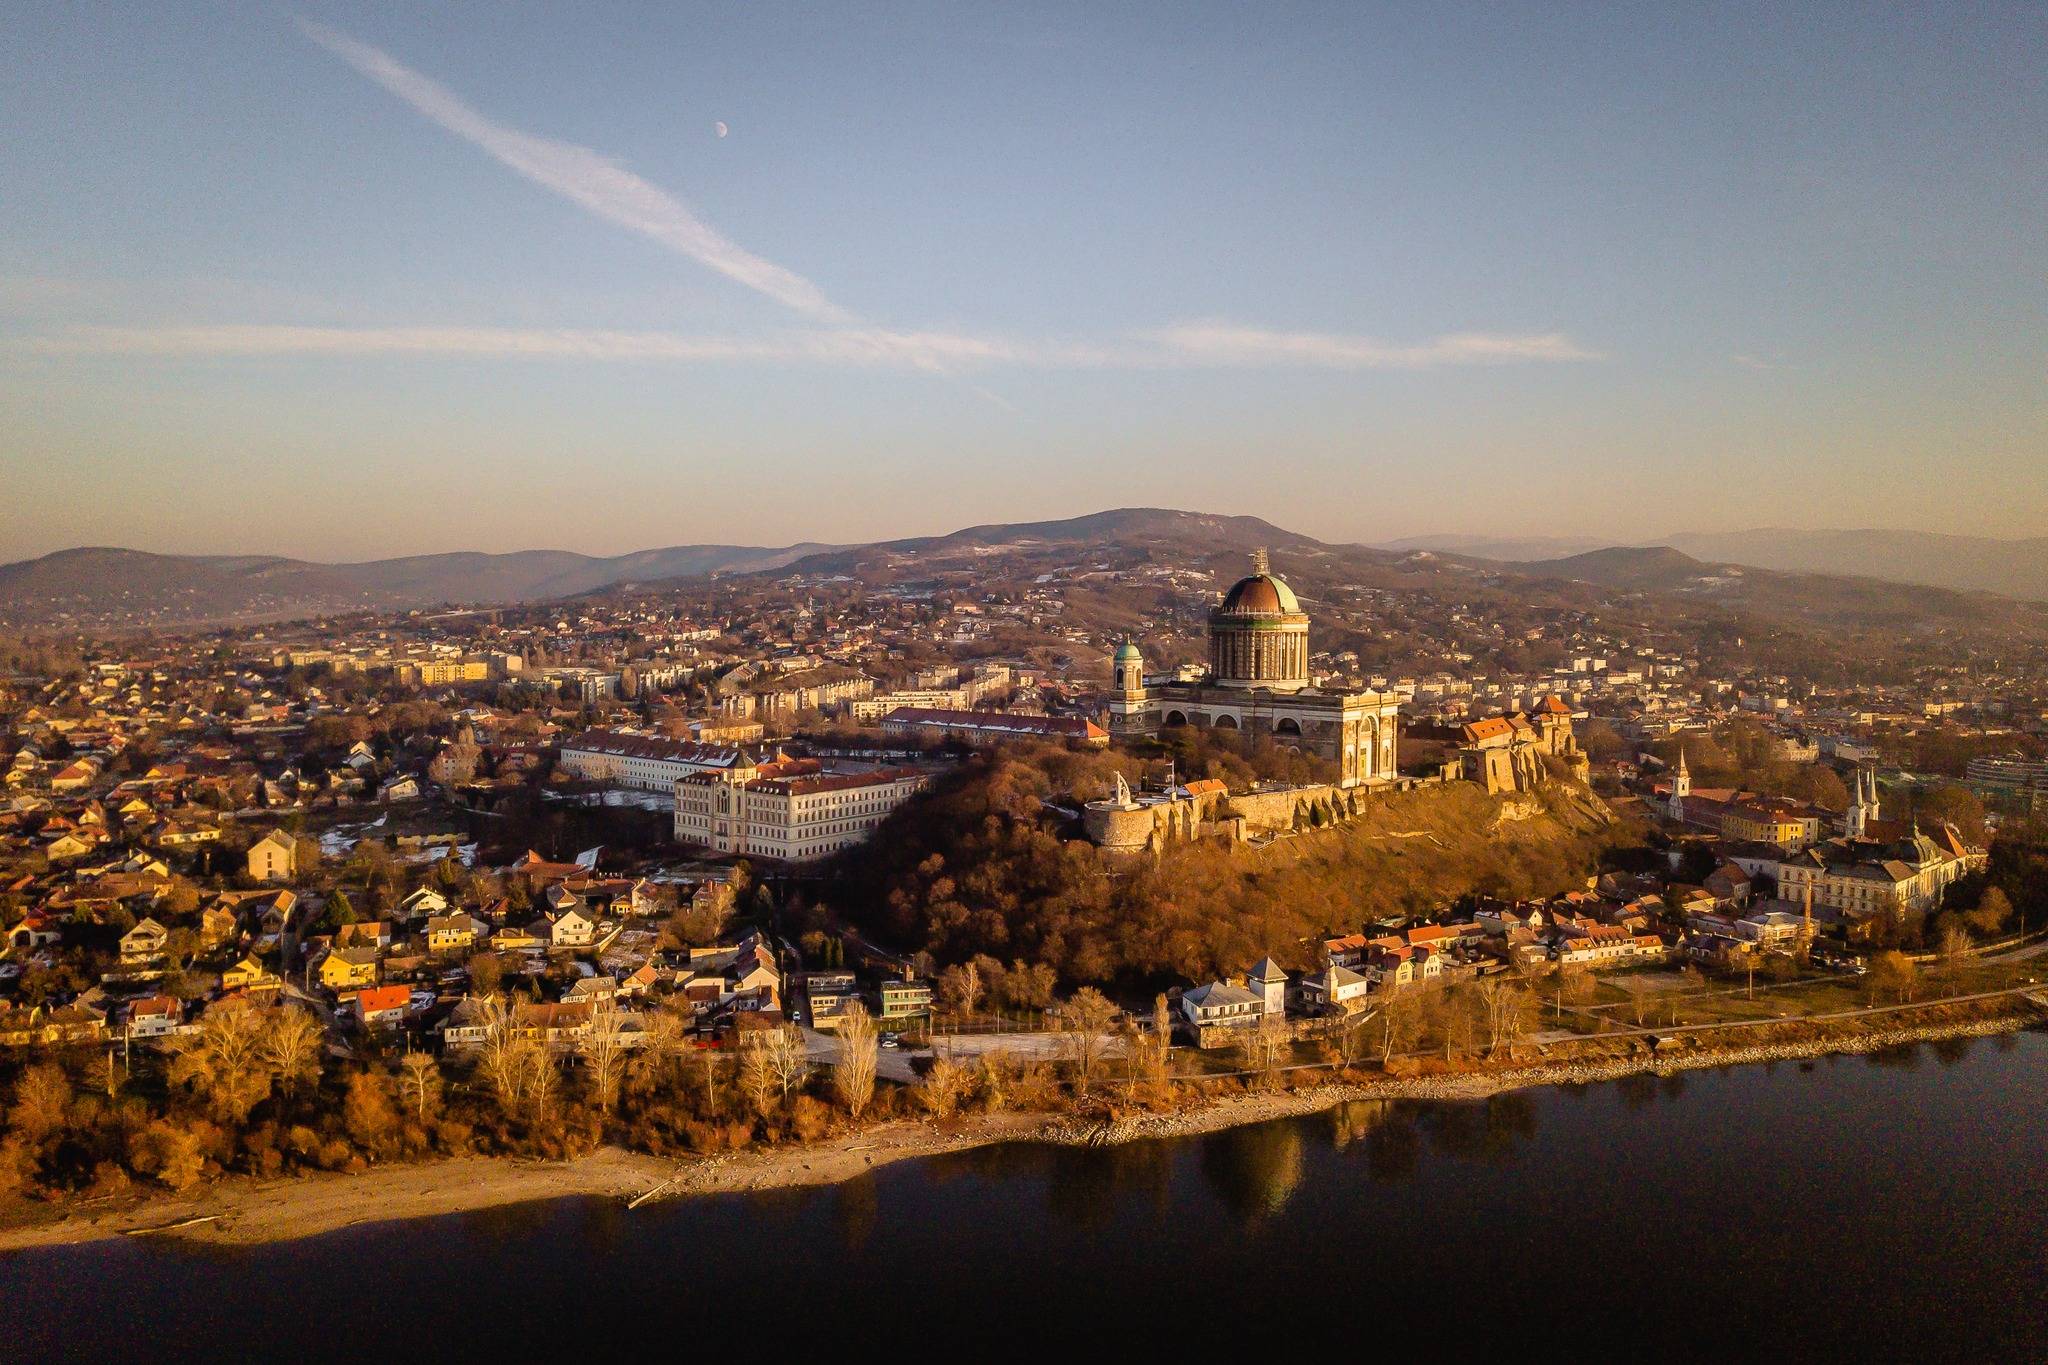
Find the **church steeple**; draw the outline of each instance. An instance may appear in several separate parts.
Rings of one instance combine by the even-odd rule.
[[[1690,792],[1690,779],[1685,750],[1682,745],[1674,776],[1668,806],[1669,817],[1675,822],[1682,822],[1684,818],[1684,801]]]
[[[1855,793],[1845,820],[1845,836],[1852,840],[1862,840],[1868,837],[1869,826],[1880,815],[1875,771],[1859,767],[1856,773]]]

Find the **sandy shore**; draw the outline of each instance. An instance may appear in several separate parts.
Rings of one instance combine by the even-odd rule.
[[[816,1144],[677,1161],[607,1148],[561,1163],[486,1156],[386,1167],[360,1174],[320,1174],[265,1181],[234,1177],[175,1198],[142,1196],[90,1205],[15,1204],[0,1221],[0,1253],[130,1236],[174,1237],[218,1244],[254,1244],[312,1236],[362,1224],[421,1218],[565,1197],[601,1197],[627,1202],[840,1183],[890,1163],[1005,1142],[1030,1141],[1090,1144],[1191,1136],[1242,1125],[1311,1114],[1354,1100],[1468,1100],[1536,1086],[1603,1082],[1636,1074],[1753,1064],[2011,1031],[2037,1018],[2031,1012],[1946,1021],[1762,1045],[1531,1064],[1458,1074],[1323,1084],[1199,1099],[1175,1112],[1127,1118],[1111,1125],[1063,1114],[1009,1114],[974,1117],[942,1126],[914,1119],[891,1122]]]
[[[891,1162],[1001,1142],[1044,1139],[1059,1115],[1015,1114],[979,1117],[943,1130],[922,1121],[894,1121],[821,1143],[678,1161],[608,1147],[568,1161],[548,1162],[501,1157],[471,1157],[384,1167],[357,1174],[315,1174],[272,1180],[229,1178],[182,1196],[142,1196],[87,1205],[14,1204],[0,1223],[0,1253],[128,1236],[162,1236],[219,1244],[257,1244],[316,1235],[359,1225],[437,1216],[514,1204],[573,1197],[611,1198],[623,1202],[839,1183]]]

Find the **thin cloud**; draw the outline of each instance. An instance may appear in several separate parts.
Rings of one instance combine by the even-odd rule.
[[[1281,331],[1219,323],[1198,323],[1165,328],[1150,335],[1164,347],[1187,358],[1228,366],[1286,366],[1340,369],[1419,369],[1480,364],[1587,361],[1603,358],[1560,333],[1526,334],[1461,333],[1440,336],[1418,344],[1398,345],[1359,335]]]
[[[1219,325],[1171,329],[1104,343],[854,327],[813,329],[755,337],[702,336],[664,331],[440,326],[344,327],[257,324],[157,327],[85,327],[15,342],[11,348],[50,356],[221,357],[420,356],[625,362],[797,364],[949,373],[1010,369],[1093,371],[1203,369],[1250,366],[1337,369],[1422,369],[1457,365],[1575,361],[1597,357],[1559,336],[1449,336],[1410,346],[1391,346],[1367,338],[1327,334],[1297,334]]]
[[[335,355],[437,355],[515,358],[547,356],[609,361],[805,363],[912,369],[939,374],[1004,367],[1093,370],[1277,367],[1366,370],[1601,359],[1561,334],[1458,333],[1404,345],[1358,335],[1284,331],[1220,322],[1198,322],[1120,336],[1108,341],[1039,340],[873,327],[832,302],[810,281],[733,243],[673,196],[592,149],[523,133],[490,120],[444,87],[380,50],[318,23],[299,21],[308,37],[448,131],[472,143],[517,173],[608,220],[689,257],[823,325],[819,329],[761,339],[702,337],[660,332],[445,327],[345,328],[274,326],[85,329],[15,344],[34,353],[190,356]]]
[[[301,19],[300,28],[311,39],[451,133],[465,139],[517,173],[579,205],[599,217],[647,237],[819,322],[850,322],[850,315],[827,299],[814,283],[735,244],[701,219],[680,200],[592,149],[521,132],[490,120],[440,84],[398,62],[388,54],[323,25]]]

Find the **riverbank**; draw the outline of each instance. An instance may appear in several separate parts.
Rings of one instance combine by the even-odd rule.
[[[2003,1001],[1928,1005],[1914,1017],[1894,1015],[1881,1026],[1811,1030],[1811,1024],[1758,1025],[1756,1032],[1801,1035],[1651,1051],[1629,1039],[1588,1040],[1588,1045],[1627,1049],[1614,1055],[1499,1065],[1448,1073],[1298,1084],[1291,1088],[1192,1094],[1181,1109],[1107,1121],[1064,1114],[981,1115],[942,1125],[908,1119],[879,1124],[823,1142],[679,1161],[607,1148],[560,1163],[483,1156],[277,1180],[227,1179],[183,1196],[58,1205],[18,1204],[0,1213],[0,1253],[125,1237],[172,1237],[211,1244],[248,1245],[297,1239],[364,1224],[432,1217],[562,1198],[604,1198],[637,1204],[654,1200],[840,1183],[895,1162],[1008,1142],[1046,1142],[1089,1145],[1190,1136],[1314,1113],[1354,1100],[1470,1100],[1537,1086],[1599,1083],[1636,1075],[1801,1059],[2012,1031],[2039,1020],[2042,1011],[2020,996]]]

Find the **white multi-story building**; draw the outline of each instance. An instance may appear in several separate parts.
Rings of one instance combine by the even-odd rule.
[[[579,779],[671,795],[678,780],[695,773],[728,770],[749,761],[741,748],[605,730],[591,730],[560,743],[558,770]]]
[[[675,783],[675,837],[679,842],[703,846],[717,852],[795,862],[821,858],[863,841],[890,813],[926,784],[928,773],[916,768],[889,768],[853,773],[825,774],[813,760],[783,761],[694,774]]]

